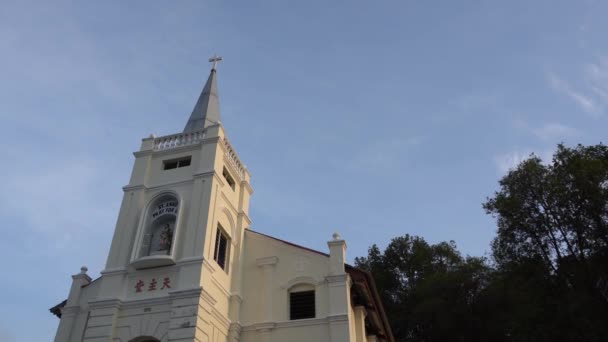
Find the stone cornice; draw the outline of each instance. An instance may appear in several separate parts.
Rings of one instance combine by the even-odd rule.
[[[253,189],[249,183],[248,181],[244,180],[243,179],[240,183],[242,187],[248,191],[251,196],[254,192]]]
[[[123,267],[119,267],[121,268],[106,269],[101,271],[100,274],[103,276],[108,276],[123,275],[128,273],[127,269]]]
[[[348,322],[348,315],[344,314],[342,315],[334,315],[320,318],[316,318],[296,320],[283,321],[275,322],[271,322],[257,323],[245,326],[241,326],[243,331],[268,331],[274,329],[284,328],[299,327],[313,326],[322,325],[341,322]]]
[[[193,179],[185,179],[187,180],[182,180],[174,182],[155,185],[147,186],[149,185],[135,185],[133,186],[127,185],[122,188],[124,192],[139,190],[143,189],[146,190],[152,190],[161,189],[167,187],[172,187],[181,185],[191,183],[195,180]]]
[[[247,213],[246,213],[242,210],[240,210],[237,215],[240,217],[244,218],[248,225],[252,224],[250,223],[252,222]]]
[[[169,291],[169,297],[173,300],[186,298],[199,297],[203,297],[204,290],[200,287],[196,287],[198,288],[195,288],[184,290]]]
[[[112,308],[119,309],[122,307],[123,301],[117,298],[108,298],[104,299],[100,299],[91,301],[89,301],[89,305],[91,309],[92,310],[97,309],[108,308]]]
[[[195,264],[199,264],[204,262],[204,258],[200,256],[196,257],[190,257],[179,259],[176,263],[177,266],[191,265]]]
[[[76,305],[75,306],[71,306],[61,307],[60,310],[62,317],[65,316],[65,317],[74,316],[80,312],[80,306]]]
[[[133,152],[133,155],[137,158],[153,155],[154,154],[153,150],[142,150],[144,151],[139,151]]]
[[[329,275],[325,278],[328,284],[339,283],[343,283],[347,281],[348,281],[349,278],[347,274],[345,273],[346,274],[336,275]]]
[[[172,299],[169,294],[169,296],[165,296],[157,297],[142,299],[123,301],[121,309],[130,309],[142,307],[147,307],[156,305],[169,304]]]
[[[138,184],[140,185],[126,185],[122,187],[123,192],[135,191],[139,190],[146,189],[146,186],[142,184]]]

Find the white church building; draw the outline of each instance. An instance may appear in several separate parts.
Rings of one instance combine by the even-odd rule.
[[[72,285],[66,300],[49,310],[60,318],[55,342],[95,341],[146,342],[206,341],[220,342],[351,342],[394,341],[371,275],[345,263],[346,243],[337,233],[327,242],[328,251],[320,252],[250,230],[249,203],[253,191],[250,184],[251,175],[231,145],[220,120],[216,65],[220,57],[214,57],[212,70],[183,132],[162,137],[150,136],[143,139],[139,151],[134,153],[135,159],[129,183],[123,187],[124,193],[106,265],[99,278],[92,280],[84,267],[72,279]]]

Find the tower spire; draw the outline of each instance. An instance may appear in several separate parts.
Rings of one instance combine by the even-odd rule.
[[[215,55],[209,59],[209,62],[213,63],[211,71],[206,83],[202,91],[187,123],[183,131],[184,133],[202,130],[207,127],[220,121],[219,100],[217,88],[216,71],[217,63],[222,60],[222,57]]]

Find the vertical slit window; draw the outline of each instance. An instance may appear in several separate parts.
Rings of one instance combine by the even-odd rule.
[[[227,235],[220,226],[218,226],[215,243],[214,255],[214,259],[219,266],[227,272],[227,268],[229,251],[229,239]]]

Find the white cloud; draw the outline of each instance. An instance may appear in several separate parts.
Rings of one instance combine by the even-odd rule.
[[[552,72],[548,72],[548,80],[551,87],[558,92],[566,95],[579,105],[585,112],[593,116],[598,117],[604,115],[605,111],[608,106],[608,57],[602,57],[596,62],[587,64],[583,69],[581,77],[577,82],[579,86],[575,87],[569,82]]]
[[[549,73],[549,80],[551,87],[555,90],[568,96],[575,102],[586,112],[594,116],[599,116],[601,108],[597,102],[590,96],[579,91],[574,89],[570,84],[553,73]]]
[[[567,138],[577,136],[581,133],[577,129],[563,124],[557,123],[546,123],[541,126],[536,128],[531,128],[532,133],[538,138],[542,140],[547,142],[556,143]]]
[[[585,71],[585,76],[591,90],[599,99],[605,103],[608,103],[608,57],[605,57],[597,63],[593,63],[588,65]]]
[[[386,168],[393,167],[403,159],[405,153],[417,146],[422,142],[422,138],[417,136],[410,137],[397,137],[377,140],[371,142],[360,150],[347,164],[350,168],[377,171],[385,170]]]
[[[547,164],[552,161],[553,150],[544,150],[539,153],[534,152],[530,149],[524,149],[520,150],[516,150],[501,154],[494,155],[494,162],[500,174],[504,174],[514,169],[523,161],[530,158],[533,154],[541,159],[543,163]]]
[[[4,156],[7,165],[17,166],[13,168],[5,168],[3,178],[4,185],[0,195],[0,214],[13,222],[20,222],[21,226],[18,234],[26,252],[39,255],[49,253],[54,250],[67,248],[77,240],[98,235],[100,231],[112,225],[115,214],[112,210],[116,203],[102,203],[100,185],[105,183],[96,162],[85,157],[73,156],[69,158],[59,155],[50,150],[47,156],[24,149],[17,149],[14,145],[12,151]]]

